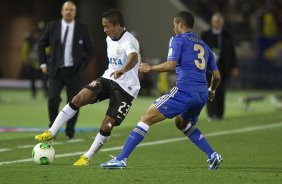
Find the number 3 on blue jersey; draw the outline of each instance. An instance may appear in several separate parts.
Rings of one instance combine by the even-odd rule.
[[[203,70],[205,68],[205,64],[206,62],[204,56],[205,52],[204,48],[200,45],[199,44],[195,44],[194,47],[194,51],[198,52],[198,56],[197,54],[198,59],[194,60],[194,62],[198,69],[199,68],[201,70]]]

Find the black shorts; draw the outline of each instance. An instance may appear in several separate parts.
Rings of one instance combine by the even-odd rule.
[[[100,101],[102,101],[106,99],[109,99],[109,106],[106,115],[110,116],[111,118],[115,119],[115,126],[119,126],[122,122],[126,116],[132,104],[133,103],[131,103],[134,98],[134,97],[130,95],[118,85],[118,84],[111,80],[101,77],[96,80],[93,81],[86,86],[84,87],[91,90],[97,95],[97,99],[91,103],[96,103]]]

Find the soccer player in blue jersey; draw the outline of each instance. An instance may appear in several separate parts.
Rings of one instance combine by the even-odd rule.
[[[176,36],[172,37],[170,41],[167,61],[158,65],[151,66],[144,63],[140,64],[139,69],[142,72],[162,72],[176,70],[177,81],[175,86],[166,94],[155,101],[148,109],[129,136],[120,154],[115,158],[100,165],[102,168],[109,169],[121,169],[126,167],[126,161],[129,155],[142,140],[147,133],[150,126],[165,119],[176,117],[175,119],[176,127],[180,130],[201,150],[208,156],[208,169],[213,170],[217,169],[219,165],[224,161],[221,155],[214,151],[212,147],[208,143],[198,128],[195,127],[199,115],[207,100],[213,100],[215,96],[215,91],[219,84],[221,77],[215,62],[213,54],[209,47],[199,38],[192,32],[194,21],[193,15],[188,12],[184,11],[177,14],[174,18],[173,23]],[[212,74],[212,81],[210,87],[207,86],[206,73],[207,68]]]

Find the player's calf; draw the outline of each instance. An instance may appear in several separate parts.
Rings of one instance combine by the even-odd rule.
[[[183,120],[183,118],[179,116],[176,116],[175,120],[175,124],[178,129],[184,132],[185,132],[185,130],[190,128],[192,125],[193,124],[189,121]]]

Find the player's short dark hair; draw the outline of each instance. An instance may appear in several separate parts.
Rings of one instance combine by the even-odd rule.
[[[179,12],[179,13],[175,15],[175,19],[176,23],[183,22],[186,27],[193,29],[194,25],[194,18],[193,14],[187,11],[183,11]]]
[[[113,24],[113,25],[120,24],[120,26],[124,27],[124,21],[122,13],[119,10],[115,9],[109,9],[102,13],[102,18],[106,18],[109,22]]]

